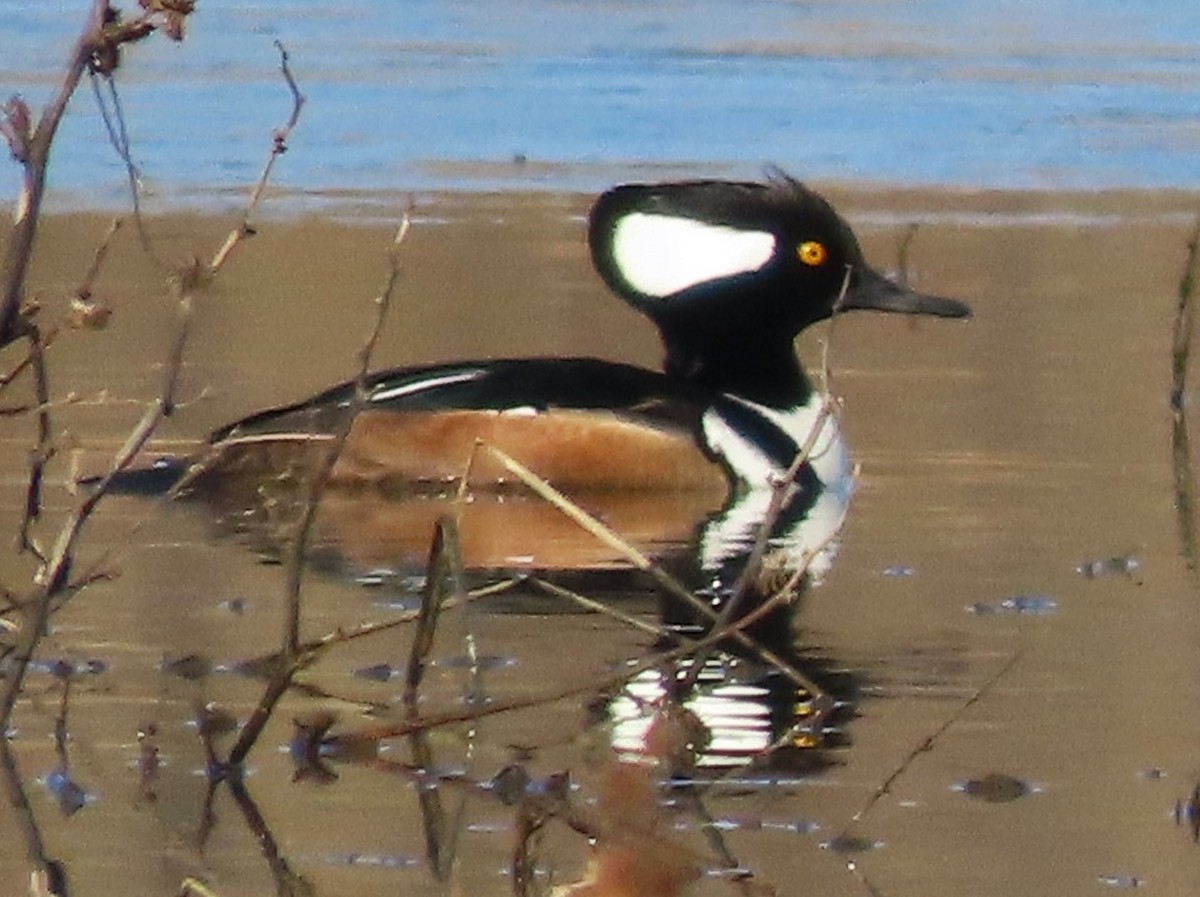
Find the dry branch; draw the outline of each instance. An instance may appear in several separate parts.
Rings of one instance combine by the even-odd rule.
[[[189,330],[195,291],[204,286],[225,262],[240,238],[228,240],[204,269],[198,263],[177,273],[171,282],[181,320],[168,356],[160,394],[149,406],[116,455],[108,472],[63,523],[50,554],[37,553],[42,562],[31,593],[22,603],[25,618],[12,655],[12,662],[0,700],[0,731],[7,725],[29,664],[49,620],[55,597],[67,588],[77,540],[92,512],[109,490],[114,479],[127,468],[163,420],[174,412],[176,389]],[[39,149],[38,139],[44,125],[51,137],[63,110],[52,104],[32,136],[20,128],[20,116],[7,108],[5,136],[26,170],[26,183],[10,249],[23,245],[25,256],[18,268],[22,283],[36,227],[49,143]],[[186,11],[165,12],[152,2],[142,21],[149,28],[138,36],[137,29],[127,25],[98,28],[93,20],[78,43],[70,69],[75,75],[66,79],[73,89],[85,65],[108,72],[116,62],[116,52],[122,43],[143,37],[157,26],[161,13],[181,27],[172,15],[186,15]],[[41,427],[33,462],[22,533],[23,543],[35,548],[28,530],[39,512],[43,469],[51,450],[48,413],[48,388],[37,328],[24,319],[18,335],[31,338],[31,366],[35,373]],[[20,310],[20,282],[5,296],[4,315],[10,306]],[[262,178],[252,198],[251,210],[258,201],[264,185]],[[300,103],[294,102],[288,130],[294,125]],[[280,138],[276,137],[272,157],[282,152]],[[15,268],[6,264],[4,278],[12,278]],[[0,346],[5,342],[5,324],[0,324]],[[108,9],[106,3],[97,3],[92,12]],[[286,77],[294,94],[295,88],[289,72]],[[22,229],[22,215],[30,220]],[[102,51],[113,51],[101,59]],[[62,99],[63,109],[69,92]]]
[[[657,668],[700,650],[734,639],[741,640],[801,687],[816,695],[821,693],[819,689],[781,658],[759,645],[743,631],[756,623],[761,614],[769,613],[775,606],[772,602],[787,600],[782,590],[761,608],[720,628],[714,629],[698,639],[684,641],[675,647],[648,655],[608,677],[597,680],[595,676],[535,695],[530,695],[504,700],[496,700],[435,716],[408,719],[401,723],[383,725],[329,736],[328,744],[358,743],[401,737],[451,724],[474,721],[485,717],[549,704],[572,697],[601,692],[618,686],[641,673]]]
[[[373,352],[389,310],[395,286],[401,273],[400,250],[411,224],[407,210],[389,248],[389,268],[382,291],[376,299],[376,317],[360,352],[354,401],[344,423],[327,448],[319,468],[308,482],[304,507],[291,540],[286,568],[285,613],[282,651],[279,656],[280,663],[224,764],[226,770],[238,768],[255,744],[278,702],[291,686],[294,676],[316,658],[316,652],[300,643],[301,591],[304,561],[312,528],[323,491],[351,428],[355,414],[366,400],[366,380]],[[231,234],[230,248],[238,242]]]
[[[827,546],[837,534],[836,530],[828,535],[819,545],[807,551],[789,581],[768,600],[750,613],[721,625],[717,612],[629,543],[503,451],[486,444],[482,447],[525,485],[606,545],[618,551],[632,565],[650,574],[669,595],[684,602],[692,609],[714,624],[714,629],[724,635],[716,640],[709,635],[690,644],[692,648],[699,649],[706,645],[714,645],[726,638],[732,638],[784,674],[796,684],[816,695],[822,695],[821,690],[792,664],[747,634],[746,629],[792,598],[795,585],[804,574],[813,557]]]
[[[405,689],[402,701],[410,714],[416,713],[420,685],[433,643],[440,612],[448,599],[462,597],[465,593],[457,523],[450,517],[443,517],[436,523],[416,627],[405,672]]]
[[[388,314],[396,285],[401,273],[401,248],[412,223],[407,210],[395,233],[388,252],[389,265],[383,288],[375,300],[376,312],[371,329],[359,352],[355,394],[350,411],[328,446],[319,468],[309,481],[303,511],[292,540],[287,566],[286,597],[288,608],[284,637],[285,652],[295,653],[300,647],[299,627],[300,595],[304,558],[320,499],[352,427],[355,416],[366,400],[366,379],[370,369],[372,356]]]
[[[11,232],[0,269],[0,348],[28,334],[28,322],[21,316],[25,282],[34,246],[44,193],[46,172],[55,135],[69,102],[85,72],[110,73],[118,67],[122,45],[142,39],[161,27],[173,40],[183,39],[183,20],[191,10],[191,2],[175,2],[170,11],[153,2],[137,17],[124,22],[114,14],[107,0],[93,0],[87,21],[73,47],[57,90],[34,124],[32,112],[22,98],[14,96],[3,105],[0,132],[22,170],[22,180]]]
[[[289,66],[289,56],[283,44],[276,39],[275,46],[279,52],[281,72],[288,86],[292,99],[292,110],[285,124],[272,133],[272,147],[240,223],[230,234],[210,264],[210,276],[221,268],[234,248],[245,238],[254,234],[251,222],[261,202],[265,188],[278,158],[287,151],[287,141],[300,117],[306,98],[299,90]]]
[[[1196,570],[1198,551],[1194,516],[1195,491],[1185,397],[1194,325],[1194,296],[1200,259],[1200,218],[1198,218],[1187,244],[1187,255],[1177,290],[1178,299],[1172,339],[1172,384],[1170,398],[1173,419],[1171,440],[1177,528],[1182,554],[1189,570]]]
[[[1194,321],[1193,299],[1195,290],[1200,250],[1200,218],[1198,218],[1187,243],[1187,256],[1177,289],[1178,298],[1172,340],[1172,374],[1171,407],[1177,415],[1182,413],[1184,392],[1189,365]]]

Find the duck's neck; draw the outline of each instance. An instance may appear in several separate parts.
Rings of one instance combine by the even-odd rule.
[[[709,339],[675,339],[665,335],[666,356],[664,364],[665,373],[714,391],[731,394],[779,409],[795,407],[806,402],[812,394],[813,388],[796,355],[792,337],[788,334],[759,333],[749,340],[737,334],[713,334]]]

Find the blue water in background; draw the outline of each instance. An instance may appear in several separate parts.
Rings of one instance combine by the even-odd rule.
[[[217,195],[253,182],[290,104],[272,41],[283,40],[308,103],[274,183],[295,192],[529,188],[590,190],[633,174],[754,176],[771,163],[807,179],[941,186],[1042,188],[1179,187],[1200,190],[1200,8],[1195,0],[833,0],[787,3],[782,0],[442,2],[274,0],[249,4],[200,0],[186,43],[177,46],[157,37],[129,50],[118,80],[138,163],[149,188],[176,196]],[[45,102],[87,10],[88,2],[0,2],[0,93]],[[86,81],[76,97],[53,158],[52,187],[62,193],[104,201],[120,198],[125,171],[108,144]],[[0,171],[0,199],[16,196],[18,171]]]

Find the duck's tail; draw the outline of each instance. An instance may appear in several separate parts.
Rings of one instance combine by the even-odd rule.
[[[171,444],[154,446],[138,455],[123,469],[112,473],[114,457],[94,449],[77,449],[72,454],[70,470],[70,486],[82,493],[96,489],[107,477],[111,477],[107,487],[109,491],[127,495],[160,496],[166,494],[178,484],[194,459],[194,454]]]

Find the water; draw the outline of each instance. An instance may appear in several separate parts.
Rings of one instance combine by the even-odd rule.
[[[866,893],[847,861],[881,894],[1059,895],[1140,886],[1166,897],[1192,897],[1200,886],[1192,824],[1198,768],[1197,583],[1179,514],[1167,395],[1170,318],[1195,196],[1120,198],[1128,218],[1114,217],[1112,197],[1013,195],[992,221],[993,196],[925,193],[901,201],[865,189],[838,194],[872,261],[887,266],[911,216],[921,221],[911,258],[923,288],[971,300],[976,316],[970,323],[849,315],[837,322],[830,357],[852,459],[862,465],[836,563],[801,607],[798,644],[811,672],[846,698],[821,749],[802,746],[775,768],[738,768],[693,811],[685,793],[671,793],[670,831],[712,869],[721,865],[702,819],[708,813],[740,866],[782,891],[797,880],[816,893]],[[502,596],[442,617],[420,708],[432,715],[580,686],[581,695],[436,731],[425,748],[394,738],[378,753],[318,757],[338,778],[323,783],[315,768],[293,782],[292,722],[335,713],[335,731],[351,732],[399,718],[402,677],[364,678],[360,671],[404,668],[412,635],[407,627],[335,647],[283,701],[250,758],[244,796],[220,788],[210,828],[195,715],[208,703],[244,721],[264,690],[246,663],[278,647],[285,577],[254,545],[217,533],[205,505],[111,498],[85,533],[79,569],[112,570],[56,614],[9,739],[44,839],[82,897],[174,894],[189,875],[224,897],[276,893],[285,874],[301,875],[321,893],[506,894],[518,823],[498,781],[537,796],[569,769],[582,813],[597,790],[597,748],[641,732],[597,723],[591,690],[641,657],[652,636],[546,595]],[[590,354],[654,366],[659,352],[651,329],[601,288],[581,246],[584,196],[540,194],[434,195],[411,235],[402,290],[377,354],[380,365],[510,354]],[[348,374],[370,317],[390,230],[370,223],[312,218],[266,225],[198,304],[181,411],[162,437],[194,442],[214,426],[271,404],[297,399]],[[109,332],[64,334],[52,349],[54,394],[80,401],[55,407],[61,443],[108,458],[158,387],[175,316],[134,239],[122,237],[97,288],[118,303]],[[346,576],[323,555],[304,578],[303,629],[306,639],[393,617],[412,603],[419,581]],[[720,720],[729,756],[760,746],[777,719],[766,708],[798,710],[795,691],[772,695],[744,670],[711,668],[733,687],[694,708]],[[32,280],[53,317],[108,221],[104,215],[73,214],[48,219]],[[403,505],[351,492],[324,519],[343,550],[383,548],[358,573],[400,553]],[[11,535],[21,510],[32,422],[11,418],[0,443],[0,521]],[[552,819],[539,859],[559,882],[577,878],[588,856],[584,838]],[[170,255],[217,245],[228,222],[184,216],[152,221]],[[0,815],[0,887],[16,894],[28,881],[17,814]],[[74,500],[59,486],[69,464],[56,458],[40,538],[48,541]],[[61,693],[60,659],[74,668],[62,760],[52,738]],[[515,513],[500,534],[544,555],[554,543]],[[611,599],[644,622],[656,619],[646,590]],[[9,588],[29,582],[28,562],[8,550],[0,558]],[[446,882],[426,846],[433,832],[444,856],[458,857]],[[687,895],[727,895],[728,881],[713,873]],[[810,368],[821,356],[823,329],[799,341]],[[1009,783],[1001,801],[984,799],[972,782]],[[1123,558],[1111,575],[1088,575],[1096,561]]]
[[[1200,21],[1190,0],[950,2],[585,2],[347,2],[334,5],[291,0],[256,4],[201,3],[184,47],[155,39],[130,50],[119,80],[138,162],[148,185],[176,200],[242,186],[256,176],[271,130],[287,117],[288,99],[271,41],[284,41],[309,104],[276,184],[300,192],[469,188],[595,189],[634,174],[754,176],[771,163],[810,179],[931,185],[1041,188],[1188,187],[1200,186]],[[43,102],[87,6],[85,2],[0,3],[0,88]],[[120,196],[124,170],[106,144],[93,101],[85,88],[75,101],[55,158],[53,184],[83,200],[115,202]],[[16,191],[15,173],[1,182],[0,197]]]

